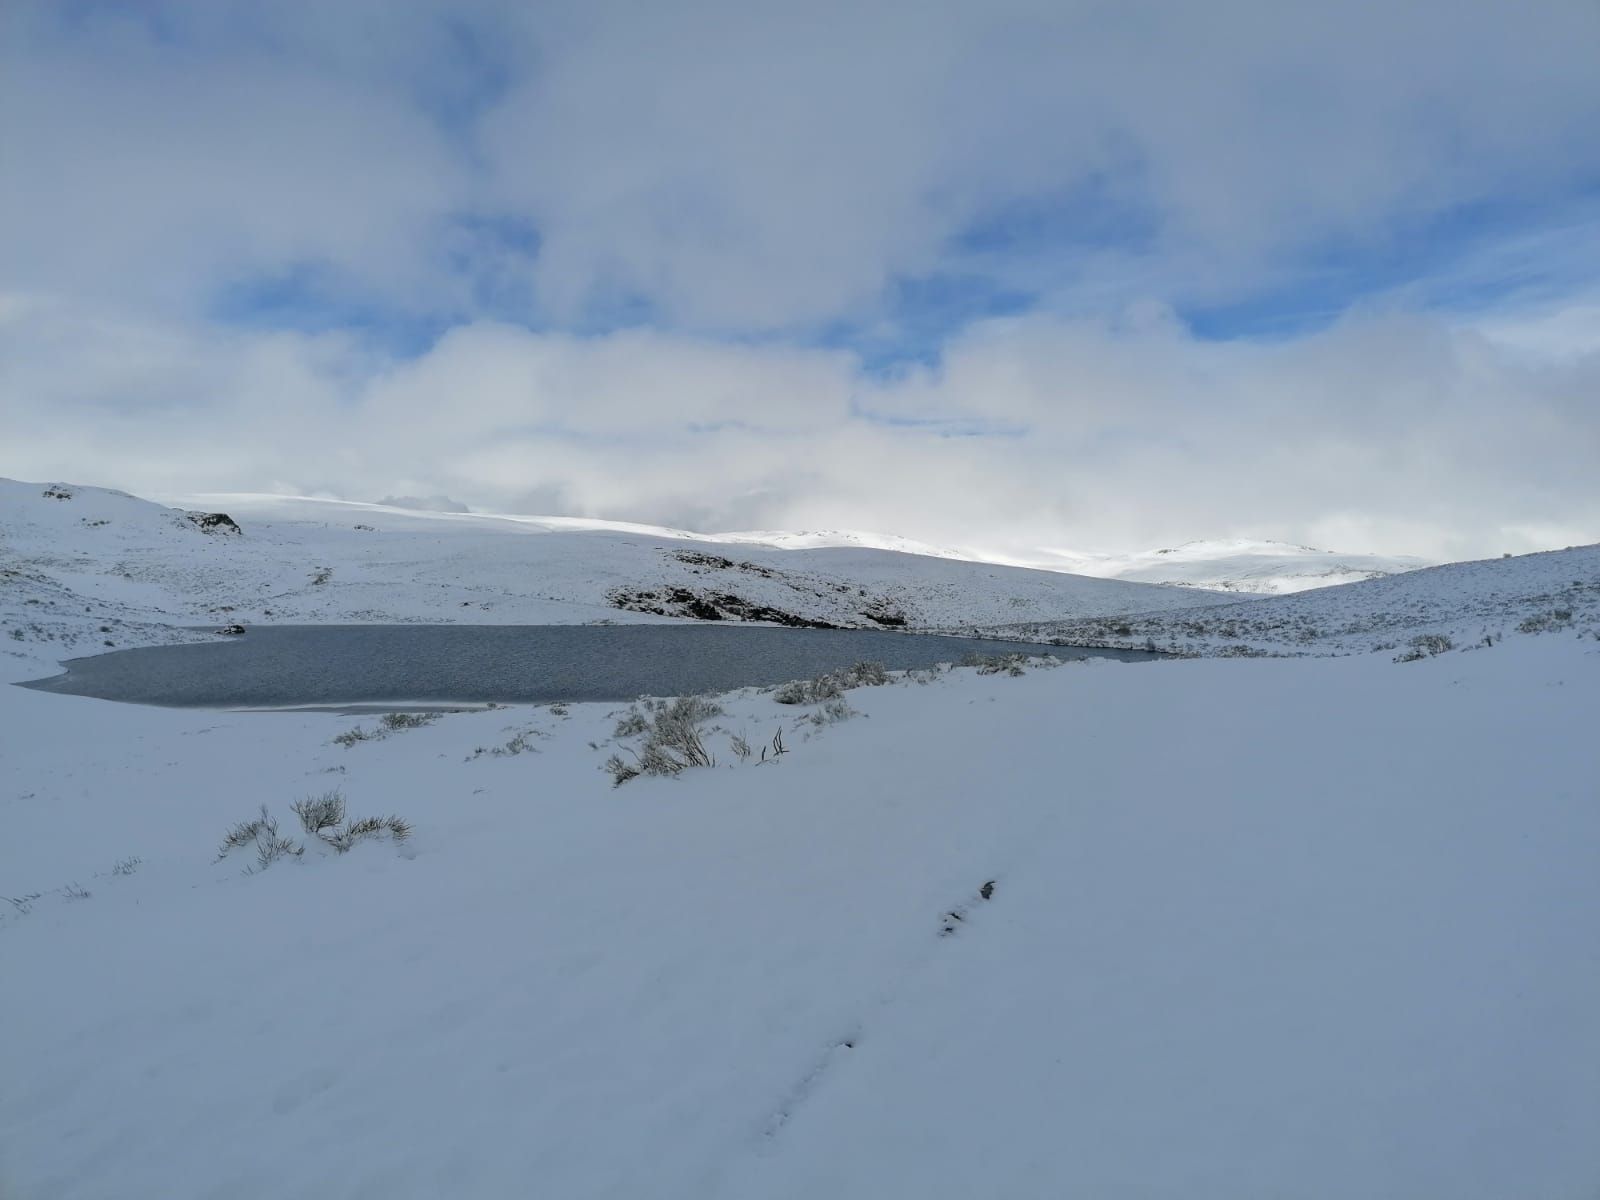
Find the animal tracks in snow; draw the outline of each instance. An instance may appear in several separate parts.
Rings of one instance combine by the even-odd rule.
[[[968,922],[972,905],[959,906],[944,913],[941,919],[940,937],[949,937]],[[988,880],[978,889],[977,896],[980,901],[986,902],[992,899],[995,891],[996,881]]]
[[[791,1088],[774,1110],[763,1128],[763,1138],[768,1141],[777,1137],[799,1109],[811,1096],[826,1076],[861,1044],[860,1028],[830,1042],[806,1072]],[[940,937],[948,937],[971,923],[974,908],[992,900],[995,894],[996,880],[985,881],[977,890],[974,899],[944,912],[941,918]],[[894,998],[890,996],[880,1000],[879,1007],[887,1006]]]

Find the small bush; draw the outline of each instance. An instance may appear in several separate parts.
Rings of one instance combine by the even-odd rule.
[[[441,714],[437,712],[391,712],[383,715],[378,723],[384,732],[393,732],[424,727],[437,721]]]
[[[963,667],[975,668],[980,675],[988,675],[1004,673],[1014,677],[1025,675],[1024,664],[1028,661],[1023,654],[1015,652],[998,655],[988,655],[970,652],[961,659],[959,665]]]
[[[844,699],[840,697],[825,702],[807,717],[810,724],[819,728],[838,723],[860,714]]]
[[[339,825],[345,818],[345,803],[341,792],[332,790],[315,797],[308,797],[290,806],[308,835],[319,835],[326,829]]]
[[[1533,615],[1523,620],[1518,626],[1518,631],[1527,634],[1550,632],[1569,627],[1572,623],[1573,614],[1570,609],[1553,609],[1546,612]]]
[[[307,834],[316,837],[340,853],[344,853],[360,841],[387,834],[397,842],[406,840],[412,834],[409,823],[395,816],[347,819],[344,797],[339,791],[333,790],[314,797],[307,797],[291,806]]]
[[[773,692],[773,698],[777,703],[789,705],[816,704],[839,698],[845,691],[864,686],[880,686],[889,682],[889,675],[882,663],[862,661],[836,671],[822,674],[810,680],[799,680],[783,684]]]
[[[816,680],[797,680],[780,685],[772,695],[776,703],[787,705],[803,705],[813,701],[815,694],[815,686],[819,680],[827,680],[828,676],[823,676]]]
[[[626,738],[641,735],[649,728],[650,722],[648,716],[636,707],[632,707],[623,717],[619,719],[613,731],[613,737],[618,738]]]
[[[408,821],[393,815],[383,817],[370,817],[352,820],[339,829],[321,835],[324,841],[339,853],[344,853],[361,841],[388,835],[396,842],[404,842],[411,836],[412,828]]]
[[[619,786],[643,773],[641,768],[623,758],[617,754],[613,754],[605,761],[604,768],[611,776],[614,786]]]
[[[18,915],[26,915],[31,912],[33,903],[40,899],[44,893],[34,892],[15,897],[3,897],[7,902],[12,905]]]
[[[1435,656],[1452,650],[1455,646],[1449,637],[1441,634],[1420,634],[1410,639],[1407,650],[1396,656],[1393,661],[1398,662],[1412,662]]]
[[[358,726],[335,736],[332,740],[335,744],[348,748],[360,742],[368,740],[375,740],[379,735],[360,726]]]
[[[617,786],[639,775],[674,776],[689,768],[715,766],[715,759],[705,745],[700,730],[705,722],[723,711],[719,705],[703,697],[690,696],[668,701],[645,702],[651,714],[642,731],[646,739],[640,747],[630,750],[634,761],[630,762],[614,753],[604,766]],[[643,714],[636,708],[617,727],[635,728],[639,723],[630,719],[636,714],[643,720]]]
[[[540,730],[530,728],[519,731],[510,738],[505,744],[491,748],[488,752],[494,756],[514,756],[526,752],[537,752],[537,748],[533,744],[533,738],[544,736]]]
[[[517,732],[502,745],[492,747],[478,746],[468,758],[467,762],[486,756],[504,757],[517,755],[527,752],[539,753],[538,749],[533,743],[536,738],[546,736],[542,731],[531,727]]]
[[[263,805],[257,818],[237,824],[226,833],[217,855],[217,862],[226,858],[233,850],[254,847],[257,853],[257,865],[251,870],[264,870],[283,857],[301,857],[304,848],[290,839],[280,836],[277,822]]]
[[[336,790],[300,800],[291,806],[306,834],[342,855],[361,840],[387,835],[398,843],[411,837],[412,827],[408,822],[396,816],[347,819],[344,797]],[[220,861],[236,849],[255,847],[257,860],[250,873],[265,869],[283,857],[303,857],[305,846],[280,835],[278,823],[263,804],[258,818],[237,824],[226,833],[216,859]]]

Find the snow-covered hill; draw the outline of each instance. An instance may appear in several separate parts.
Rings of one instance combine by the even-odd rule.
[[[1433,564],[1419,557],[1344,553],[1275,541],[1240,538],[1193,541],[1174,547],[1127,554],[1093,554],[1046,548],[1019,552],[940,546],[895,536],[853,531],[826,530],[802,532],[754,531],[714,535],[718,541],[783,548],[864,547],[922,555],[1062,572],[1081,576],[1188,587],[1253,596],[1283,594],[1397,574]]]
[[[174,508],[101,488],[0,481],[0,624],[8,648],[44,642],[75,653],[168,638],[167,626],[247,623],[426,621],[489,623],[563,623],[684,617],[912,629],[1001,621],[1040,620],[1189,606],[1216,601],[1189,591],[865,547],[778,548],[755,541],[727,543],[681,531],[603,521],[418,511],[376,504],[239,494],[188,497]],[[185,511],[226,513],[238,526],[203,527]]]
[[[1246,539],[1192,541],[1179,546],[1127,555],[1087,555],[1064,551],[1042,550],[1030,555],[1005,559],[1021,565],[1118,580],[1160,583],[1253,595],[1284,594],[1397,574],[1430,565],[1427,560],[1413,557],[1339,553],[1280,542]]]
[[[1456,647],[1498,639],[1508,634],[1570,631],[1584,635],[1600,629],[1600,544],[1542,553],[1444,565],[1295,594],[1165,613],[985,627],[990,635],[1106,645],[1154,646],[1160,649],[1203,654],[1335,654],[1407,649],[1410,639],[1429,635],[1447,637]]]

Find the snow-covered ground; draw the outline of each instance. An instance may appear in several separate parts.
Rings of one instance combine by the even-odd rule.
[[[1399,665],[1384,657],[1068,665],[1019,677],[963,672],[847,693],[856,716],[821,727],[760,693],[731,697],[705,736],[720,765],[613,786],[603,769],[619,710],[601,705],[465,713],[345,747],[333,737],[372,718],[161,710],[0,687],[0,895],[0,1195],[36,1200],[154,1197],[942,1197],[1583,1197],[1600,1179],[1600,956],[1596,956],[1600,644],[1563,631]],[[414,832],[336,852],[300,830],[289,804],[337,787],[355,816],[399,814]],[[225,830],[265,807],[306,850],[251,874],[253,849],[215,857]],[[761,745],[782,728],[789,751],[776,763],[738,762],[730,735]]]
[[[176,508],[92,487],[0,481],[0,644],[17,650],[49,641],[65,655],[171,639],[173,625],[411,621],[513,624],[648,619],[714,611],[732,619],[744,611],[841,626],[915,628],[1063,618],[1214,603],[1217,597],[1166,588],[869,548],[786,548],[722,542],[685,532],[586,520],[427,512],[368,504],[259,495],[194,496]],[[205,531],[185,518],[185,510],[225,512],[243,532]]]
[[[1077,619],[1060,622],[980,624],[979,632],[1002,637],[1096,645],[1145,646],[1173,652],[1205,655],[1324,655],[1409,650],[1415,637],[1442,637],[1458,648],[1513,634],[1565,630],[1590,635],[1600,632],[1600,544],[1515,557],[1451,564],[1294,594],[1167,612]]]
[[[1430,565],[1427,560],[1414,557],[1340,553],[1280,542],[1248,539],[1219,539],[1184,543],[1180,546],[1127,555],[1089,555],[1045,550],[1010,560],[1020,565],[1125,581],[1151,582],[1254,595],[1291,593],[1402,573]]]
[[[1253,602],[868,549],[730,546],[662,532],[261,498],[221,502],[245,533],[204,532],[178,512],[97,490],[9,484],[0,494],[0,621],[0,750],[0,1197],[11,1200],[345,1197],[1170,1197],[1185,1200],[1591,1197],[1600,1178],[1599,911],[1600,547],[1445,567]],[[699,732],[716,765],[612,783],[646,748],[626,705],[556,705],[458,713],[386,732],[376,717],[144,708],[2,686],[99,644],[170,640],[185,621],[665,619],[610,607],[615,588],[734,590],[750,600],[811,618],[903,611],[909,625],[982,624],[1007,615],[1117,614],[1025,629],[1140,644],[1148,637],[1213,658],[932,673],[797,706],[755,690],[722,698]],[[301,826],[290,805],[336,790],[353,817],[401,817],[411,830],[340,848]],[[264,833],[219,856],[225,834],[264,809],[297,852],[261,865]],[[1127,616],[1155,596],[1183,607]]]

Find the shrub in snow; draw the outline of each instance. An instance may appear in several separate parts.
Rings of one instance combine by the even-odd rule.
[[[406,840],[412,831],[409,823],[395,816],[352,819],[347,820],[344,797],[337,789],[296,802],[292,808],[307,834],[316,837],[339,853],[344,853],[360,841],[386,834],[398,842]]]
[[[644,733],[649,727],[650,723],[648,716],[637,707],[632,707],[623,717],[619,719],[613,731],[613,736],[617,738],[625,738],[637,736]]]
[[[630,748],[631,762],[618,754],[610,755],[604,766],[617,786],[640,775],[674,776],[689,768],[715,766],[715,759],[705,745],[700,731],[705,722],[723,711],[719,705],[703,697],[690,696],[668,701],[644,702],[649,715],[635,709],[617,725],[619,730],[643,725],[644,741],[638,748]]]
[[[548,736],[536,728],[528,728],[517,732],[503,745],[492,747],[478,746],[469,757],[468,761],[488,755],[500,757],[514,756],[526,752],[538,752],[537,747],[533,745],[533,738]]]
[[[1518,631],[1527,634],[1550,632],[1569,627],[1572,623],[1573,614],[1570,609],[1553,609],[1526,618],[1518,626]]]
[[[217,861],[221,861],[236,849],[255,848],[258,862],[252,870],[263,870],[282,858],[302,856],[304,847],[280,835],[278,823],[263,805],[257,818],[237,824],[226,833],[217,855]]]
[[[1422,634],[1411,638],[1408,644],[1409,648],[1394,658],[1394,662],[1411,662],[1438,655],[1454,648],[1451,638],[1441,634]]]
[[[315,797],[308,797],[290,806],[307,834],[320,835],[324,830],[337,825],[344,820],[345,806],[342,792],[332,790]]]
[[[351,820],[339,828],[322,835],[324,841],[339,853],[344,853],[360,841],[387,836],[397,843],[408,840],[412,831],[411,824],[395,815],[382,817],[369,817]]]
[[[386,732],[392,732],[423,727],[436,722],[441,715],[436,712],[420,712],[416,713],[393,712],[382,715],[378,724]]]
[[[33,903],[41,898],[44,893],[34,892],[15,897],[3,897],[12,906],[18,915],[26,915],[31,912]]]
[[[1028,660],[1020,653],[1010,653],[999,655],[987,655],[969,652],[962,659],[959,666],[976,668],[978,674],[985,675],[1004,673],[1014,677],[1019,677],[1025,674],[1024,665]]]
[[[880,686],[888,682],[889,674],[882,663],[862,661],[837,671],[825,673],[810,680],[797,680],[782,685],[774,691],[773,698],[778,703],[792,705],[820,703],[839,698],[845,691],[864,686]]]
[[[820,681],[828,680],[829,676],[822,676],[815,680],[797,680],[780,685],[773,694],[776,703],[788,705],[800,705],[812,702],[816,697],[816,686]]]
[[[387,835],[396,842],[407,841],[412,831],[410,823],[396,816],[347,819],[342,793],[334,790],[296,802],[291,807],[306,834],[341,855],[360,841]],[[258,818],[237,824],[226,833],[217,856],[219,862],[236,849],[255,848],[257,861],[250,871],[263,870],[282,858],[300,858],[304,855],[305,846],[281,835],[277,821],[263,804]]]
[[[379,729],[371,730],[358,726],[333,737],[333,742],[346,748],[366,740],[380,740],[391,733],[426,726],[438,720],[441,714],[433,712],[410,713],[395,712],[384,714],[379,720]]]
[[[810,724],[819,728],[841,722],[859,714],[857,710],[851,708],[844,698],[840,697],[825,702],[815,710],[806,718]]]

